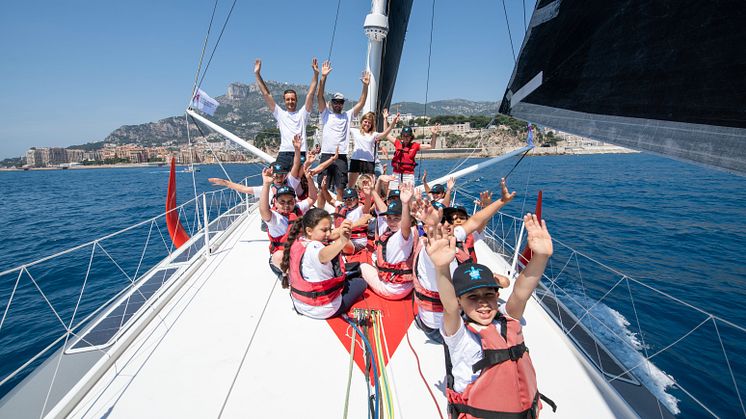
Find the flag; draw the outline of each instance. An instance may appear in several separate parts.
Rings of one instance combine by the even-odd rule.
[[[527,137],[528,146],[534,147],[533,140],[533,128],[531,124],[528,124],[527,131],[528,129],[528,139]]]
[[[192,101],[191,106],[211,116],[213,115],[219,104],[216,100],[212,98],[199,88]]]

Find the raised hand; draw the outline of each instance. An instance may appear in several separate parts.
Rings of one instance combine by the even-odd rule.
[[[369,85],[370,79],[370,72],[366,71],[364,71],[361,78],[362,83],[366,86]]]
[[[219,178],[208,178],[208,181],[212,184],[216,186],[228,186],[229,182],[229,181]]]
[[[319,188],[322,190],[327,190],[328,188],[327,175],[324,175],[320,183]]]
[[[335,160],[339,157],[339,146],[337,146],[335,150],[335,153],[333,157],[331,158]]]
[[[400,113],[397,113],[394,118],[392,122],[392,125],[396,126],[400,119]]]
[[[454,236],[449,237],[446,230],[442,225],[438,224],[436,226],[428,228],[428,235],[426,243],[426,251],[434,265],[437,267],[442,268],[448,267],[449,265],[455,258],[457,250],[456,245],[456,240]]]
[[[295,135],[292,141],[293,146],[295,150],[301,150],[302,140],[301,134],[295,134]]]
[[[387,108],[384,108],[382,111],[382,115],[384,119],[387,119],[389,115],[389,112]]]
[[[254,68],[254,72],[255,74],[259,74],[261,70],[261,67],[262,63],[261,59],[256,59],[255,62]]]
[[[447,182],[447,188],[448,190],[452,190],[455,185],[455,179],[454,177],[450,177]]]
[[[421,179],[423,184],[427,182],[427,170],[425,169],[423,169],[423,174]]]
[[[478,200],[475,200],[475,204],[476,204],[481,207],[479,208],[484,208],[488,206],[492,203],[492,192],[488,191],[485,191],[481,192]]]
[[[350,239],[351,232],[352,226],[352,222],[349,220],[344,220],[340,225],[338,228],[340,231],[340,238],[345,240],[345,241]]]
[[[502,275],[497,274],[493,274],[493,276],[498,284],[499,284],[500,288],[507,288],[510,284],[510,280],[509,278]]]
[[[509,202],[510,201],[516,196],[516,192],[514,190],[511,194],[508,189],[506,183],[505,178],[501,178],[501,200],[505,203]]]
[[[395,180],[397,178],[393,175],[380,175],[378,179],[382,182],[390,182]]]
[[[332,67],[330,61],[326,60],[322,65],[321,72],[322,77],[326,77],[332,70]]]
[[[273,183],[273,171],[271,167],[267,167],[262,170],[262,175],[263,183],[266,185]]]
[[[314,73],[315,74],[317,75],[319,72],[318,61],[316,57],[315,56],[312,60],[311,66]]]
[[[432,135],[435,135],[439,134],[440,130],[440,125],[439,123],[433,126],[432,126],[430,130]]]
[[[534,256],[543,256],[550,257],[553,252],[553,246],[552,241],[544,220],[539,221],[535,214],[527,213],[524,217],[524,224],[528,234],[528,246],[532,251]]]
[[[414,185],[410,182],[404,182],[399,186],[400,192],[400,199],[402,203],[409,203],[414,194]]]

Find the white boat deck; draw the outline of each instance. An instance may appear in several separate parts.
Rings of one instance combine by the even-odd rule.
[[[260,232],[258,213],[249,215],[196,272],[94,385],[71,412],[70,417],[145,418],[245,418],[258,416],[320,418],[343,416],[349,362],[348,341],[342,344],[326,321],[315,320],[295,314],[288,296],[269,269],[266,233]],[[587,362],[538,304],[531,299],[525,314],[525,338],[537,371],[540,390],[559,405],[555,414],[547,406],[542,412],[542,418],[635,417],[634,413]],[[417,370],[417,364],[405,338],[391,356],[388,373],[394,378],[396,417],[438,418],[436,408]],[[411,324],[408,334],[420,360],[424,375],[445,418],[444,367],[442,346],[426,341],[424,334]],[[365,375],[355,365],[350,392],[349,418],[367,418]],[[480,242],[477,249],[481,262],[498,271],[506,270],[505,262]]]

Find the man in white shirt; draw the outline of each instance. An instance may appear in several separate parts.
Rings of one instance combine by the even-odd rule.
[[[293,89],[284,90],[283,97],[286,109],[277,106],[261,76],[261,60],[256,59],[254,70],[258,86],[269,110],[273,115],[277,122],[281,137],[281,142],[276,162],[282,164],[288,172],[292,165],[294,156],[293,139],[296,134],[300,134],[302,138],[301,151],[306,152],[306,127],[308,117],[312,110],[313,102],[313,95],[316,89],[319,71],[316,57],[312,61],[313,76],[304,105],[301,109],[297,109],[297,94]]]
[[[357,116],[362,109],[367,98],[370,75],[366,70],[362,77],[362,92],[358,101],[350,110],[343,112],[345,100],[343,93],[335,93],[328,107],[324,95],[326,79],[332,69],[330,61],[325,61],[322,66],[318,92],[318,107],[320,114],[320,122],[323,126],[322,134],[320,163],[322,163],[332,157],[338,149],[339,155],[336,161],[320,175],[326,174],[331,191],[341,190],[347,186],[348,163],[347,156],[349,145],[349,132],[352,119]]]

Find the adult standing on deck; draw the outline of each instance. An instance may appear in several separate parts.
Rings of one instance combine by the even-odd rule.
[[[320,122],[323,126],[322,134],[320,163],[322,163],[333,156],[338,149],[340,155],[333,165],[329,166],[325,173],[327,177],[329,184],[335,191],[344,189],[347,185],[348,165],[347,155],[349,147],[350,129],[351,120],[362,110],[367,98],[370,73],[364,72],[361,78],[362,84],[362,91],[359,101],[349,110],[342,113],[345,101],[343,93],[334,93],[331,100],[330,106],[327,106],[324,93],[327,78],[332,69],[331,63],[327,60],[322,66],[318,92],[318,109],[320,113]]]
[[[260,73],[262,63],[260,59],[256,59],[254,68],[257,84],[268,108],[276,120],[280,132],[281,140],[280,147],[276,162],[282,164],[285,169],[289,170],[293,163],[294,154],[293,139],[296,134],[300,134],[302,138],[301,151],[306,152],[306,125],[313,106],[313,95],[316,90],[319,72],[317,59],[313,57],[312,62],[313,76],[304,105],[301,109],[297,109],[297,93],[291,89],[285,90],[283,94],[286,109],[277,106]]]

